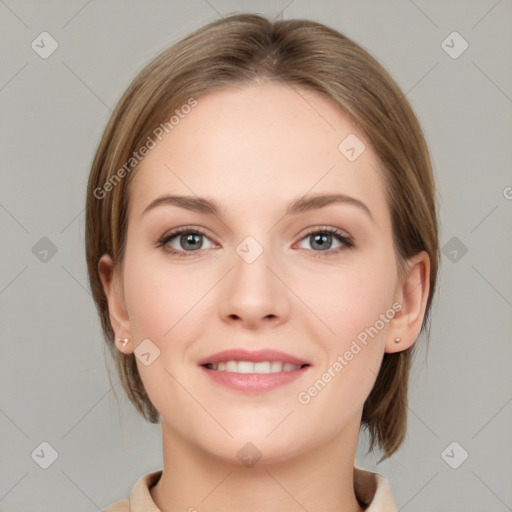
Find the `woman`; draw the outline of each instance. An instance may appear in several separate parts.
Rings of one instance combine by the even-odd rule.
[[[97,150],[89,178],[86,212],[86,249],[90,282],[106,338],[127,396],[142,415],[154,424],[161,420],[164,469],[140,477],[129,496],[106,509],[110,512],[243,510],[396,511],[389,484],[383,476],[354,466],[360,426],[369,430],[371,451],[378,446],[387,458],[398,450],[406,433],[408,376],[414,343],[427,325],[436,282],[439,254],[434,182],[426,142],[409,104],[386,71],[356,43],[322,24],[305,20],[270,21],[257,15],[238,14],[210,23],[159,55],[137,76],[117,105]]]

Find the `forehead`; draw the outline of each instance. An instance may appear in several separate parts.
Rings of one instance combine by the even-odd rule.
[[[179,124],[163,137],[142,161],[132,181],[130,195],[130,215],[139,215],[151,200],[164,193],[213,197],[218,204],[262,212],[274,208],[276,213],[288,199],[309,193],[345,193],[369,203],[376,214],[386,215],[385,197],[379,165],[369,143],[345,114],[329,98],[309,89],[277,83],[269,83],[220,88],[197,98],[197,106],[181,118]],[[363,150],[355,160],[350,160],[344,152],[347,144],[342,141],[349,141],[358,153]]]

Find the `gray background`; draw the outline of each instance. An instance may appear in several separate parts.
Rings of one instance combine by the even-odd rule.
[[[512,243],[511,238],[512,202],[511,143],[512,121],[512,4],[510,0],[458,1],[395,0],[386,2],[301,0],[279,2],[209,1],[0,1],[0,35],[3,49],[0,82],[1,195],[0,200],[1,248],[0,303],[1,310],[0,511],[98,511],[127,495],[140,475],[162,468],[160,425],[147,424],[124,399],[118,407],[108,380],[99,323],[88,287],[84,254],[84,200],[87,176],[96,146],[113,107],[136,73],[156,54],[204,23],[237,11],[251,11],[274,17],[284,8],[284,18],[303,17],[326,23],[356,40],[385,66],[405,92],[423,125],[431,151],[438,185],[443,253],[439,278],[439,297],[434,306],[432,337],[428,354],[422,337],[412,373],[408,438],[399,453],[377,466],[375,455],[364,457],[368,439],[362,433],[356,463],[387,477],[400,511],[512,511],[512,340]],[[60,46],[45,60],[30,47],[43,30],[49,32]],[[440,44],[455,30],[470,44],[467,50],[455,59]],[[46,470],[38,464],[50,461],[51,453],[41,442],[48,442],[59,456]],[[452,54],[462,48],[462,39],[447,39]],[[57,253],[42,252],[54,243]]]

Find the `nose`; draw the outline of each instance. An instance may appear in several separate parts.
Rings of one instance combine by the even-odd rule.
[[[272,257],[272,253],[253,241],[246,244],[241,243],[233,257],[233,268],[223,280],[222,290],[219,304],[221,317],[224,322],[236,324],[253,329],[270,325],[275,326],[285,321],[289,317],[290,303],[290,293],[279,270],[280,265],[276,258]]]

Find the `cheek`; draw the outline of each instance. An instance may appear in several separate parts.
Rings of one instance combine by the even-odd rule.
[[[133,248],[132,252],[127,251],[125,263],[125,294],[132,335],[136,345],[145,339],[149,339],[159,348],[161,356],[159,362],[169,368],[174,368],[185,362],[189,345],[204,335],[205,319],[212,314],[212,295],[208,293],[218,280],[218,276],[209,268],[170,264],[165,257],[149,258],[147,250]]]
[[[154,261],[150,263],[146,253],[136,248],[127,249],[124,272],[125,278],[124,284],[127,307],[132,333],[137,342],[145,338],[151,338],[158,346],[165,335],[178,321],[186,312],[186,306],[192,300],[194,293],[192,287],[185,285],[184,279],[179,276],[178,272],[170,272]]]
[[[327,389],[318,393],[323,396],[314,399],[319,410],[329,407],[329,403],[343,403],[346,408],[345,412],[339,411],[338,421],[342,421],[348,411],[355,412],[369,395],[381,365],[389,322],[394,318],[395,312],[392,308],[397,277],[393,255],[380,252],[380,258],[360,258],[357,264],[331,269],[329,275],[316,280],[316,288],[310,282],[308,299],[312,300],[310,307],[324,323],[315,322],[315,326],[310,334],[313,339],[320,339],[324,350],[324,356],[320,361],[318,389],[323,389],[324,384]],[[326,334],[318,337],[319,329]]]
[[[381,314],[385,314],[392,305],[397,276],[393,258],[382,256],[377,262],[371,258],[365,259],[361,258],[356,264],[347,264],[337,268],[332,267],[321,273],[303,273],[302,290],[298,295],[306,298],[305,302],[309,308],[324,324],[327,340],[331,339],[335,343],[342,346],[348,342],[367,327],[379,320]]]
[[[317,307],[316,312],[324,323],[315,322],[309,334],[322,343],[324,352],[319,361],[317,372],[298,397],[299,403],[307,405],[304,410],[313,416],[322,416],[326,410],[330,411],[332,420],[331,428],[334,433],[343,425],[347,418],[359,413],[375,382],[384,353],[385,336],[389,322],[394,318],[395,312],[392,307],[396,273],[386,263],[379,267],[373,265],[363,268],[348,267],[331,273],[331,278],[323,280],[324,285],[321,290],[317,289],[309,295]],[[319,329],[326,334],[318,337]]]

